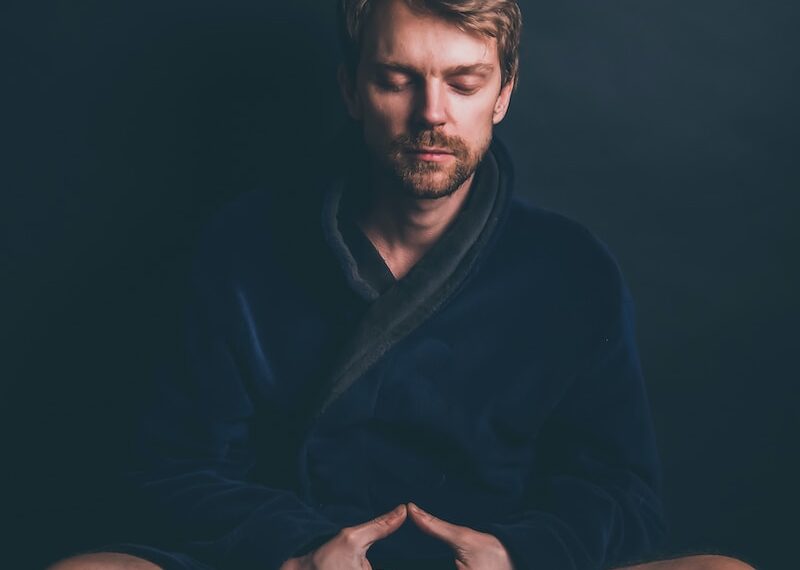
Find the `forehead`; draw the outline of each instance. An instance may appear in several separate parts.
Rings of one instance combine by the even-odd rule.
[[[499,65],[496,39],[459,29],[454,23],[432,14],[414,11],[402,0],[385,0],[377,2],[366,28],[361,57],[368,62],[383,61],[405,64],[434,73],[438,70],[461,65],[471,65],[481,63]]]

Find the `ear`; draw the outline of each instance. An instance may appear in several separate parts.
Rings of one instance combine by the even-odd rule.
[[[493,124],[497,124],[501,122],[507,113],[511,97],[516,81],[516,77],[513,77],[502,87],[495,103],[493,115]]]
[[[337,71],[337,79],[342,97],[347,108],[348,113],[353,119],[357,121],[361,120],[362,113],[360,100],[358,96],[355,78],[351,78],[349,72],[344,64],[340,64]]]

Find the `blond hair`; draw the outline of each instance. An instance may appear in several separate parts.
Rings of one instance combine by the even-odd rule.
[[[519,50],[522,22],[521,14],[517,0],[403,0],[411,9],[436,15],[451,22],[463,31],[476,33],[496,40],[501,67],[502,86],[518,78],[519,68]],[[346,65],[351,77],[355,78],[362,47],[365,25],[376,3],[382,0],[338,0],[339,33]]]

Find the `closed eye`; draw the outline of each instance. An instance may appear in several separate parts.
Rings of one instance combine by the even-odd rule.
[[[477,92],[480,88],[480,86],[460,84],[451,84],[451,88],[457,92],[464,95],[471,95]]]
[[[411,87],[414,84],[411,82],[395,83],[389,82],[384,82],[378,81],[376,83],[379,88],[385,91],[394,92],[400,92]]]
[[[414,85],[414,78],[407,73],[389,69],[379,69],[374,74],[372,78],[374,83],[382,90],[390,92],[399,92],[408,89]]]

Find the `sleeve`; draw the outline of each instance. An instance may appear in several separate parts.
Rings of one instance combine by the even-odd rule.
[[[235,327],[235,307],[229,304],[231,286],[221,270],[194,271],[186,318],[185,349],[177,364],[157,382],[152,397],[147,398],[134,437],[134,461],[126,475],[145,515],[144,521],[150,528],[147,532],[161,546],[180,551],[214,567],[268,570],[277,570],[286,559],[309,552],[337,534],[340,528],[290,490],[296,466],[283,421],[259,418],[259,423],[274,426],[273,433],[254,442],[254,402],[230,330]],[[272,486],[272,477],[259,477],[259,481],[269,480],[271,486],[249,481],[255,462],[257,445],[260,460],[268,456],[270,465],[258,465],[259,474],[272,471],[283,473],[273,479],[286,482]],[[258,413],[279,406],[259,403]]]
[[[667,532],[660,499],[660,468],[647,399],[634,339],[632,302],[621,278],[606,328],[599,344],[557,405],[540,434],[536,465],[541,470],[530,483],[523,511],[513,518],[489,525],[485,530],[499,539],[507,549],[517,570],[597,570],[639,560],[656,548]]]

